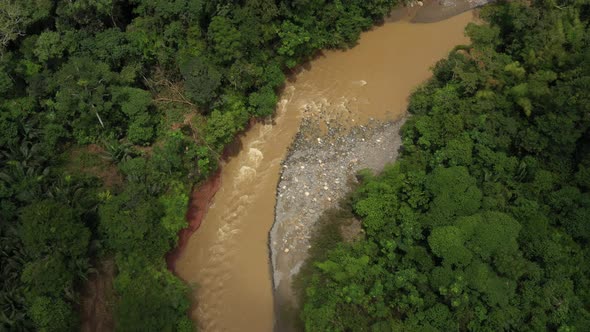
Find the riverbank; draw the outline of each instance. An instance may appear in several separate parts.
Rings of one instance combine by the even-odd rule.
[[[174,272],[176,267],[176,262],[185,248],[190,238],[194,232],[198,230],[205,216],[214,197],[221,185],[221,169],[218,169],[215,173],[211,175],[209,179],[200,185],[192,193],[188,203],[188,208],[185,217],[188,223],[187,227],[181,230],[178,234],[178,241],[176,247],[166,255],[166,260],[167,266],[170,271]]]
[[[274,222],[269,235],[269,246],[272,269],[276,331],[292,331],[297,308],[297,296],[293,290],[292,282],[305,262],[318,221],[324,212],[337,208],[340,200],[354,187],[358,170],[369,169],[378,173],[387,164],[396,160],[401,143],[400,128],[404,124],[407,99],[413,89],[430,75],[428,67],[462,41],[460,37],[466,24],[474,18],[472,12],[466,12],[443,22],[428,24],[413,24],[415,16],[422,11],[415,11],[410,15],[384,26],[399,34],[395,37],[403,42],[387,47],[380,46],[380,52],[374,54],[375,62],[367,63],[367,67],[347,67],[335,60],[338,69],[356,73],[350,76],[350,84],[355,85],[356,89],[340,89],[337,95],[333,86],[342,83],[335,82],[325,90],[317,87],[316,91],[330,91],[331,95],[311,98],[302,106],[303,122],[281,165],[281,173],[276,189],[276,201]],[[433,57],[425,45],[433,46],[444,26],[457,28],[454,42],[448,41],[437,46],[438,57]],[[376,29],[371,39],[362,39],[358,47],[349,51],[350,56],[373,43],[383,42],[391,36],[379,36]],[[328,74],[341,72],[333,71],[316,73],[316,81],[330,80]],[[406,38],[411,33],[419,39]],[[420,59],[425,54],[429,54],[430,59]],[[406,34],[394,29],[407,29]],[[435,7],[427,7],[427,12],[433,11]]]
[[[280,175],[286,175],[284,167],[290,145],[292,158],[296,158],[294,147],[310,147],[307,157],[300,157],[299,171],[320,171],[323,167],[345,172],[312,179],[313,183],[306,183],[308,175],[301,177],[301,194],[312,202],[308,209],[308,218],[319,215],[323,207],[321,197],[334,204],[349,187],[348,180],[357,170],[368,166],[377,169],[395,157],[398,135],[399,121],[405,110],[408,96],[415,87],[430,76],[429,67],[445,55],[456,45],[466,41],[463,32],[465,25],[473,19],[471,13],[465,13],[447,20],[431,24],[413,24],[406,20],[382,25],[362,35],[357,46],[345,52],[334,50],[324,51],[289,79],[283,92],[275,117],[271,120],[255,124],[239,138],[240,150],[221,166],[221,184],[198,231],[190,237],[184,250],[179,254],[175,271],[188,285],[198,285],[192,295],[193,306],[190,313],[204,331],[241,331],[246,325],[249,330],[270,331],[275,327],[275,303],[269,253],[269,231],[275,221],[275,211],[282,203],[276,203],[277,187],[282,188]],[[309,233],[293,231],[284,235],[292,239],[299,237],[305,239]],[[275,252],[297,251],[278,241]],[[289,275],[294,266],[283,267],[278,271]],[[322,184],[315,193],[309,185]],[[305,242],[298,242],[297,248],[306,249]],[[289,281],[280,281],[282,285],[289,285]],[[292,191],[300,187],[291,186]],[[299,225],[291,223],[294,229]]]
[[[314,115],[305,118],[287,157],[282,164],[281,173],[276,196],[275,221],[270,233],[270,248],[273,271],[273,282],[277,316],[276,321],[277,330],[284,331],[288,329],[280,316],[281,308],[296,306],[295,299],[291,286],[292,281],[305,261],[317,220],[324,211],[338,207],[338,203],[352,188],[356,179],[354,174],[363,169],[369,169],[378,173],[385,165],[396,159],[401,142],[399,130],[406,118],[395,121],[371,121],[365,125],[350,127],[338,122],[325,122],[320,116]],[[324,135],[319,135],[321,127],[327,128]]]

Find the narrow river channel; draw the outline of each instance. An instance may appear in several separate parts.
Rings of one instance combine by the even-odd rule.
[[[385,119],[396,119],[404,114],[408,96],[413,88],[429,77],[429,68],[439,59],[445,56],[455,45],[468,42],[462,31],[473,18],[473,12],[466,12],[446,20],[427,24],[414,24],[406,20],[387,23],[363,34],[357,46],[347,51],[327,51],[304,67],[287,84],[279,103],[275,120],[256,124],[241,138],[241,151],[222,166],[220,187],[199,229],[191,237],[176,261],[175,272],[188,283],[195,286],[191,316],[197,321],[203,331],[273,331],[273,304],[268,245],[268,234],[274,219],[275,196],[281,162],[300,125],[302,109],[314,105],[337,105],[345,100],[356,124],[362,124],[370,118]]]

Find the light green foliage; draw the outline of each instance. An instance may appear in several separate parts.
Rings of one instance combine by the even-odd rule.
[[[469,23],[465,29],[466,33],[470,38],[472,43],[477,46],[484,47],[496,47],[502,41],[499,37],[500,32],[500,28],[497,26],[492,26],[481,24]]]
[[[146,112],[151,103],[151,97],[148,91],[128,87],[124,87],[119,90],[114,91],[113,94],[114,99],[120,103],[122,112],[126,114],[127,116],[132,117],[139,115]]]
[[[274,89],[280,86],[284,83],[285,79],[285,75],[277,64],[270,64],[265,68],[263,76],[263,80],[266,82],[268,86]]]
[[[427,189],[433,194],[433,198],[425,222],[432,225],[445,225],[452,221],[458,216],[465,216],[473,214],[480,208],[482,196],[481,190],[477,188],[475,179],[469,175],[467,168],[458,166],[460,167],[440,168],[436,168],[427,180],[425,184]]]
[[[473,158],[473,142],[468,135],[463,135],[459,137],[451,140],[450,140],[445,147],[437,151],[435,155],[435,160],[440,163],[445,163],[451,166],[468,166],[472,164]]]
[[[29,25],[48,16],[52,5],[50,0],[24,0],[20,1],[8,0],[0,0],[0,8],[2,8],[0,12],[0,52],[4,53],[4,49],[9,43],[26,34],[26,30]]]
[[[35,323],[39,331],[49,332],[52,331],[59,332],[72,330],[73,324],[76,320],[70,306],[62,300],[53,300],[47,297],[39,297],[34,300],[30,310],[31,318]]]
[[[222,62],[229,62],[234,61],[242,57],[242,37],[240,32],[233,24],[230,19],[220,16],[215,16],[211,21],[207,33],[213,44],[213,49],[217,59]]]
[[[281,45],[278,50],[278,53],[287,57],[286,66],[292,69],[297,63],[297,58],[301,56],[300,54],[305,51],[305,47],[301,46],[308,44],[311,38],[310,34],[302,27],[296,25],[287,20],[281,27],[278,33],[281,39]]]
[[[48,102],[53,112],[48,115],[50,120],[59,123],[70,123],[74,136],[79,143],[89,143],[108,133],[115,133],[122,119],[119,114],[113,112],[113,106],[111,101],[104,97],[109,95],[109,84],[115,83],[117,77],[115,73],[111,72],[107,64],[93,61],[90,57],[73,58],[66,64],[61,69],[57,74],[56,80],[49,85],[55,93],[55,98]]]
[[[218,110],[214,110],[209,118],[207,123],[205,141],[211,146],[215,147],[220,152],[222,148],[233,140],[236,133],[244,128],[245,121],[247,114],[243,105],[239,109],[222,112]]]
[[[376,181],[366,181],[367,185],[360,189],[364,195],[356,203],[354,207],[355,212],[364,218],[364,226],[367,232],[371,233],[383,227],[386,222],[394,217],[398,202],[396,193],[402,185],[403,177],[398,166],[384,170],[384,174],[393,181],[386,183],[381,183]],[[365,179],[369,180],[370,178]]]
[[[517,239],[521,227],[519,223],[511,217],[502,213],[489,211],[482,214],[477,214],[472,216],[459,219],[457,223],[468,242],[468,247],[483,260],[488,261],[495,257],[513,255],[518,252],[518,246]]]
[[[193,58],[181,67],[181,71],[184,77],[186,86],[186,92],[188,97],[199,105],[208,106],[217,96],[217,90],[221,83],[221,75],[215,67],[204,59],[200,58]]]
[[[341,47],[350,47],[354,45],[360,36],[360,33],[364,30],[368,29],[373,23],[371,18],[362,16],[362,11],[359,7],[353,6],[348,10],[344,11],[344,13],[340,14],[336,24],[336,31],[338,32],[336,36],[341,38],[335,38],[327,45]]]
[[[433,253],[439,257],[443,258],[443,264],[464,266],[468,264],[472,257],[471,252],[467,249],[465,247],[466,236],[461,229],[455,226],[444,226],[442,227],[437,227],[433,229],[428,239],[428,242]]]
[[[176,235],[180,230],[186,226],[186,220],[185,216],[189,200],[187,192],[189,191],[186,186],[179,182],[174,182],[170,187],[169,192],[159,198],[159,202],[164,210],[164,214],[160,222],[167,232],[170,239],[176,240]]]
[[[33,52],[41,62],[46,62],[50,59],[59,58],[62,54],[65,49],[65,45],[61,41],[62,37],[59,33],[52,31],[46,31],[39,35],[39,37],[36,42],[35,48]]]
[[[151,104],[151,95],[147,91],[135,88],[128,87],[124,87],[113,91],[113,98],[117,103],[121,105],[121,110],[128,118],[130,123],[127,132],[128,139],[133,143],[146,145],[150,143],[154,135],[154,126],[151,114],[149,108]]]
[[[259,117],[268,116],[273,114],[278,100],[277,96],[273,89],[269,86],[265,86],[257,92],[250,94],[249,99],[249,104],[252,108],[251,113]]]

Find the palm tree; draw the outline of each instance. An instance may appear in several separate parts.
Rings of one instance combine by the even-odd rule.
[[[17,331],[22,331],[31,330],[30,321],[26,315],[24,291],[20,278],[26,259],[26,254],[22,246],[16,233],[16,227],[11,223],[4,223],[0,225],[0,280],[2,280],[2,285],[0,289],[0,330]]]
[[[40,196],[40,185],[44,179],[49,175],[50,169],[46,165],[46,160],[39,152],[41,146],[24,139],[19,146],[15,147],[14,146],[0,152],[0,162],[3,166],[0,170],[0,182],[3,182],[4,186],[12,190],[16,199],[22,202],[30,202]]]
[[[104,140],[103,144],[105,151],[103,155],[103,158],[117,164],[126,161],[135,157],[139,154],[138,153],[133,146],[133,145],[127,142],[123,142],[112,140],[113,141],[108,141]]]

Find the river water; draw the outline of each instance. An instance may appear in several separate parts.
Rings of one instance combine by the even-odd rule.
[[[455,45],[468,42],[462,30],[473,18],[472,12],[466,12],[446,20],[427,24],[412,24],[408,18],[388,23],[363,34],[357,46],[347,51],[326,51],[301,69],[286,85],[273,120],[253,125],[240,139],[241,147],[240,152],[222,165],[221,184],[199,229],[190,238],[176,261],[175,272],[184,280],[195,287],[191,317],[197,320],[202,331],[273,331],[273,303],[268,244],[268,234],[274,219],[275,196],[281,162],[298,129],[304,108],[321,107],[337,112],[345,105],[350,112],[349,123],[364,124],[369,118],[396,119],[404,114],[408,96],[414,87],[429,77],[429,68],[439,59],[445,56]]]

